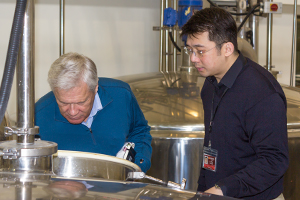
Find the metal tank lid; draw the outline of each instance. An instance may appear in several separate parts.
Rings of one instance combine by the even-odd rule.
[[[204,115],[202,101],[200,96],[200,92],[205,79],[194,73],[185,70],[182,72],[149,73],[119,77],[118,79],[125,81],[129,84],[151,128],[151,134],[161,134],[161,131],[168,131],[170,133],[164,132],[165,137],[172,137],[177,134],[177,137],[181,137],[184,133],[186,138],[192,133],[193,137],[195,137],[195,133],[199,135],[196,137],[203,137],[204,127]],[[287,121],[288,129],[300,129],[300,89],[286,85],[281,84],[287,99]]]
[[[150,199],[202,199],[219,200],[234,199],[229,197],[224,197],[181,189],[182,183],[179,189],[176,183],[168,181],[168,184],[161,180],[152,177],[148,180],[156,180],[155,184],[147,182],[140,178],[144,174],[137,165],[127,160],[114,157],[102,154],[83,152],[59,150],[53,157],[53,172],[45,171],[32,171],[32,167],[36,164],[35,160],[27,160],[30,164],[27,169],[20,167],[24,170],[11,170],[11,168],[4,168],[6,161],[0,157],[0,183],[0,200],[15,199],[31,200],[32,199],[46,200],[53,199],[78,199],[82,200],[93,199],[139,199],[143,200]],[[19,157],[13,161],[22,164]],[[45,164],[52,162],[47,160]],[[137,182],[132,180],[141,180]]]
[[[184,190],[174,186],[174,184],[166,185],[163,181],[159,181],[159,185],[142,181],[138,182],[126,179],[131,177],[135,180],[134,176],[129,176],[130,172],[138,172],[137,177],[141,170],[137,165],[126,160],[107,155],[83,152],[65,151],[59,151],[55,156],[53,167],[53,173],[37,172],[31,172],[31,170],[15,171],[0,171],[0,200],[13,199],[22,199],[26,200],[37,199],[41,200],[56,199],[80,199],[84,200],[91,199],[172,199],[209,199],[213,200],[224,199],[234,199],[227,197],[222,197],[203,193],[199,194],[193,191]]]
[[[84,178],[76,179],[66,179],[58,177],[51,177],[50,179],[45,178],[44,181],[21,182],[17,180],[0,180],[0,200],[15,199],[22,199],[26,200],[37,199],[41,200],[58,199],[77,199],[81,200],[94,199],[142,199],[170,199],[168,200],[177,199],[197,199],[224,200],[235,199],[233,198],[201,193],[197,193],[192,191],[177,189],[145,183],[122,181],[114,181],[95,179]]]

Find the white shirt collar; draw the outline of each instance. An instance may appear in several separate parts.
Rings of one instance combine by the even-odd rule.
[[[89,128],[91,127],[93,121],[93,117],[95,116],[98,111],[103,109],[103,107],[101,103],[100,97],[99,96],[97,92],[94,99],[94,101],[93,106],[90,114],[86,122],[84,121],[81,123]]]

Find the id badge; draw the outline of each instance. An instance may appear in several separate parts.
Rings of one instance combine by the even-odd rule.
[[[205,147],[204,145],[203,152],[203,162],[202,167],[205,169],[210,170],[216,172],[217,168],[217,159],[218,151],[209,147]]]

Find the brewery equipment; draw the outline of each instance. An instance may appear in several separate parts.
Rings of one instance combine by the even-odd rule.
[[[157,73],[123,77],[121,79],[129,83],[151,127],[151,133],[153,137],[153,151],[152,166],[147,175],[139,174],[140,170],[135,164],[113,157],[82,152],[59,151],[55,154],[57,148],[55,143],[44,141],[35,141],[33,136],[39,131],[34,125],[32,116],[33,98],[32,90],[27,90],[33,83],[32,73],[33,69],[32,54],[34,50],[32,44],[33,29],[30,21],[26,26],[28,32],[23,32],[22,43],[26,52],[20,55],[30,55],[30,59],[19,57],[20,67],[18,82],[20,86],[18,94],[20,96],[17,127],[6,127],[5,135],[18,135],[18,140],[1,143],[2,152],[0,174],[0,199],[9,199],[13,196],[17,199],[53,199],[57,198],[84,199],[110,198],[119,199],[231,199],[234,198],[222,197],[201,193],[196,195],[195,188],[200,168],[204,131],[202,105],[199,95],[204,79],[198,76],[194,68],[183,65],[180,71]],[[299,89],[283,85],[288,100],[289,140],[291,160],[294,161],[286,175],[285,188],[286,199],[297,197],[297,183],[299,175],[294,171],[300,167],[297,159],[299,131]],[[147,176],[151,175],[162,179],[162,183],[173,181],[179,183],[183,178],[187,178],[187,190],[173,188],[137,182],[127,181],[137,175]],[[33,1],[28,0],[26,17],[32,20]],[[30,63],[29,65],[23,66],[24,63]]]
[[[152,143],[153,151],[150,170],[146,173],[165,181],[170,181],[179,182],[183,177],[187,179],[186,188],[188,190],[196,191],[197,187],[197,181],[200,173],[202,157],[202,149],[204,138],[204,116],[201,99],[199,95],[204,82],[204,78],[190,72],[190,79],[186,79],[187,72],[169,72],[167,73],[150,73],[120,77],[118,78],[129,83],[148,122],[151,127]],[[300,164],[298,152],[300,152],[300,89],[290,86],[281,84],[287,99],[288,140],[290,159],[290,165],[285,175],[284,184],[284,195],[286,200],[299,198],[300,194],[298,190],[300,177]],[[197,80],[192,84],[187,85],[186,80]]]
[[[9,72],[3,74],[3,81],[1,85],[1,100],[5,100],[1,107],[1,114],[6,108],[8,99],[10,92],[14,70],[18,53],[17,76],[18,109],[16,126],[4,128],[4,136],[16,135],[16,140],[12,140],[0,142],[0,175],[2,182],[1,198],[9,199],[15,195],[15,199],[33,199],[65,198],[77,198],[85,196],[88,190],[85,186],[91,187],[90,183],[82,186],[78,181],[65,181],[66,177],[67,178],[99,179],[124,181],[130,179],[135,180],[134,174],[141,175],[141,169],[136,165],[126,160],[104,155],[81,152],[60,151],[56,155],[57,149],[57,144],[52,142],[35,139],[35,135],[39,133],[39,128],[34,125],[34,64],[33,60],[34,50],[33,39],[34,41],[34,0],[21,0],[17,2],[11,41],[8,56],[8,63],[5,70]],[[177,187],[178,183],[164,182],[146,175],[142,178],[150,178],[154,181],[159,181],[166,184],[165,186]],[[124,194],[124,196],[131,197],[135,199],[140,197],[144,190],[135,193],[131,191],[130,194]],[[113,193],[117,193],[124,190],[127,190],[123,183],[115,183],[121,185],[121,188],[116,187]],[[146,187],[146,183],[138,186],[134,185],[129,187],[129,189]],[[64,181],[52,181],[55,178],[62,178]],[[114,182],[105,183],[105,185],[115,186]],[[78,188],[84,188],[78,197]],[[184,183],[178,186],[183,189],[185,185]],[[144,195],[148,196],[149,188]],[[154,193],[155,194],[161,189],[156,189]],[[183,197],[186,192],[180,192]],[[167,191],[168,196],[173,192]],[[107,193],[107,190],[103,190],[102,193]],[[165,195],[158,193],[159,197]],[[37,191],[40,185],[42,188]],[[190,192],[187,197],[191,196]],[[175,194],[174,197],[179,196]]]
[[[33,136],[39,133],[39,128],[34,125],[34,75],[33,71],[34,67],[33,56],[34,52],[33,39],[34,35],[33,16],[34,2],[31,0],[21,0],[17,2],[13,26],[6,64],[1,86],[1,99],[6,99],[1,106],[1,114],[6,108],[11,87],[16,63],[18,54],[17,73],[18,86],[17,89],[18,96],[17,111],[17,119],[16,126],[10,127],[5,127],[4,132],[5,136],[16,135],[16,140],[6,141],[0,143],[0,167],[2,172],[16,172],[25,171],[34,173],[37,172],[51,172],[52,164],[52,154],[57,151],[57,147],[56,143],[45,141],[35,141]],[[3,114],[0,118],[3,119]],[[25,28],[23,29],[23,23]]]
[[[33,181],[29,184],[23,184],[19,182],[15,182],[10,180],[0,180],[0,199],[3,200],[11,199],[26,200],[32,199],[39,200],[47,200],[51,199],[55,200],[62,199],[75,199],[84,200],[97,199],[140,200],[150,199],[187,200],[232,200],[235,198],[224,197],[208,194],[191,192],[178,189],[174,189],[150,184],[135,182],[113,181],[102,179],[78,178],[70,179],[63,179],[59,177],[53,177],[47,181],[47,175],[42,175],[43,180],[37,180]]]
[[[129,83],[151,127],[151,134],[153,138],[152,146],[153,150],[152,165],[147,174],[166,180],[176,181],[183,177],[187,179],[186,189],[196,190],[202,159],[202,151],[204,132],[204,117],[201,99],[199,95],[205,78],[200,77],[197,70],[193,66],[188,56],[183,53],[179,53],[180,49],[175,50],[171,44],[183,47],[185,40],[184,36],[181,40],[172,39],[171,34],[167,38],[166,29],[170,32],[180,32],[182,24],[180,19],[174,20],[174,12],[177,8],[174,2],[173,9],[168,8],[173,6],[166,0],[161,0],[161,23],[161,27],[154,27],[154,30],[160,30],[161,37],[160,44],[160,64],[159,71],[162,73],[143,74],[132,76],[120,77],[121,80]],[[230,12],[236,20],[238,29],[238,48],[244,55],[252,60],[257,62],[258,32],[258,17],[264,15],[268,15],[269,20],[268,29],[267,69],[276,77],[277,72],[272,70],[271,62],[272,24],[272,14],[282,12],[282,4],[269,2],[236,0],[208,0],[211,6],[218,6],[223,8]],[[299,89],[282,85],[283,89],[287,96],[288,106],[289,145],[294,145],[299,126],[299,118],[293,110],[297,108],[299,96]],[[202,3],[199,1],[184,1],[185,3],[190,2],[190,5],[186,5],[185,9],[187,16],[191,16],[192,10],[201,9]],[[178,62],[171,62],[172,58],[177,57],[177,54],[181,54],[181,62],[175,67],[169,67]],[[286,182],[285,188],[294,186],[295,182],[290,181],[288,187]],[[179,8],[177,17],[180,18],[183,8]],[[292,165],[298,165],[297,161],[292,163]],[[289,96],[293,90],[293,97]],[[291,173],[291,166],[287,173]],[[177,1],[179,6],[181,1]],[[272,10],[272,6],[277,8]],[[290,132],[294,132],[292,137]]]

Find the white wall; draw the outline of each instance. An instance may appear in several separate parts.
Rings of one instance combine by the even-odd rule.
[[[158,71],[159,32],[153,30],[153,26],[159,26],[160,20],[160,0],[66,0],[65,43],[65,52],[73,51],[85,54],[95,61],[99,72],[99,76],[112,77]],[[59,55],[59,0],[36,0],[35,9],[35,77],[36,85],[35,87],[36,95],[35,99],[38,99],[50,90],[46,80],[48,71],[51,64]],[[284,4],[283,9],[283,14],[273,15],[273,44],[272,63],[277,71],[282,72],[278,76],[278,81],[282,83],[289,84],[290,76],[292,37],[293,11],[293,6]],[[0,78],[2,76],[6,55],[16,1],[8,0],[0,0],[0,7]],[[260,18],[259,33],[259,64],[266,65],[266,44],[267,18]],[[13,86],[12,93],[9,104],[8,110],[12,117],[15,116],[16,86]],[[292,3],[286,0],[282,3]],[[207,5],[206,1],[203,5]]]
[[[291,55],[292,47],[293,19],[294,9],[293,5],[283,4],[283,14],[273,14],[273,21],[272,44],[272,64],[275,68],[273,69],[280,72],[277,77],[278,81],[285,84],[290,84],[290,80],[291,62],[292,64]],[[259,58],[258,62],[263,66],[267,65],[266,64],[267,44],[267,18],[260,17],[259,26],[259,49],[258,54]],[[298,16],[300,12],[298,7]]]
[[[160,0],[65,0],[65,52],[78,52],[88,56],[96,63],[99,76],[112,77],[158,71],[158,62],[159,32],[153,30],[153,26],[159,26],[160,20]],[[51,90],[47,82],[47,73],[53,61],[59,57],[59,0],[36,0],[35,9],[35,90],[36,95],[34,99],[38,99]],[[5,61],[16,1],[8,0],[0,0],[0,7],[0,78],[2,75]],[[16,87],[14,84],[8,108],[9,113],[13,119],[16,112]]]

